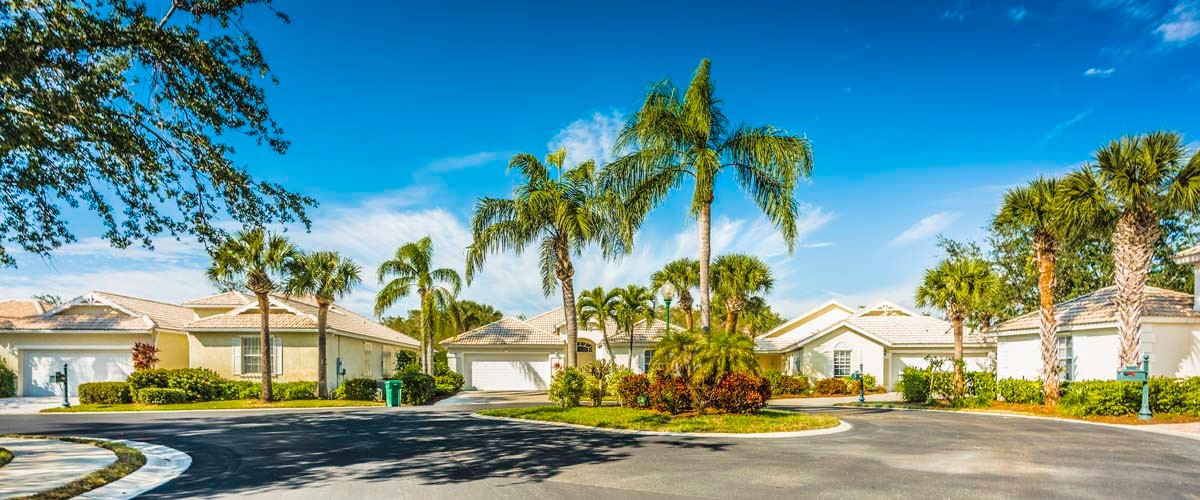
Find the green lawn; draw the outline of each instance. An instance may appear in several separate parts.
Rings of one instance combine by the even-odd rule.
[[[928,409],[954,411],[1009,414],[1048,417],[1116,424],[1141,425],[1186,423],[1200,421],[1200,416],[1169,414],[1154,414],[1152,420],[1139,420],[1136,415],[1110,416],[1092,416],[1078,417],[1062,413],[1058,407],[1033,404],[1019,404],[994,401],[986,407],[954,408],[940,402],[929,404],[898,402],[888,402],[843,403],[836,406],[876,408]]]
[[[8,463],[13,459],[13,454],[8,450],[4,448],[0,448],[0,467],[2,467]]]
[[[72,498],[117,480],[141,468],[146,462],[145,456],[137,449],[118,443],[92,439],[52,436],[18,435],[5,435],[5,437],[19,437],[43,439],[50,439],[87,444],[108,449],[117,456],[117,460],[103,469],[98,470],[62,486],[22,498],[37,500],[55,500]]]
[[[829,428],[839,425],[839,421],[834,416],[771,410],[765,410],[757,414],[745,415],[710,414],[684,414],[673,416],[652,411],[620,407],[575,407],[566,409],[553,406],[495,409],[479,411],[484,415],[576,424],[604,428],[675,432],[724,433],[757,433],[798,431]]]
[[[172,411],[195,410],[231,409],[297,408],[345,407],[360,406],[382,406],[383,403],[367,401],[341,400],[300,400],[263,403],[258,400],[231,400],[175,404],[152,405],[136,404],[83,404],[65,408],[58,407],[42,410],[43,413],[105,412],[124,411]]]

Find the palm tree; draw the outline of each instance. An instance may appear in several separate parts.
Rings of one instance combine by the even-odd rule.
[[[623,156],[605,168],[606,184],[621,193],[630,209],[643,214],[690,178],[694,184],[690,212],[697,220],[699,232],[698,284],[701,329],[710,329],[710,288],[711,208],[715,198],[715,183],[720,173],[731,169],[737,182],[754,200],[769,220],[779,228],[790,251],[796,242],[798,205],[793,192],[799,180],[810,178],[813,166],[812,152],[809,140],[772,126],[740,126],[731,129],[716,97],[713,83],[710,78],[710,60],[704,59],[697,68],[687,89],[683,94],[668,80],[651,86],[640,110],[630,119],[618,136],[613,149]]]
[[[677,301],[677,306],[684,314],[685,327],[689,330],[693,329],[693,321],[692,312],[693,298],[690,291],[699,285],[699,264],[695,259],[685,258],[680,258],[667,263],[662,269],[651,274],[651,287],[657,291],[664,283],[670,283],[676,288],[678,296]]]
[[[256,227],[242,230],[224,241],[212,254],[212,262],[206,272],[209,279],[220,288],[244,287],[255,295],[261,316],[260,329],[260,361],[262,386],[260,398],[264,401],[273,401],[271,378],[273,374],[269,319],[270,315],[270,294],[274,292],[298,251],[296,247],[284,236],[268,232],[264,228]]]
[[[421,363],[426,374],[434,375],[434,333],[439,325],[439,318],[449,316],[450,321],[454,319],[448,312],[452,307],[462,285],[460,276],[455,270],[448,268],[433,268],[433,252],[431,238],[427,236],[415,242],[408,243],[397,249],[393,258],[382,263],[377,270],[379,284],[387,283],[377,294],[374,310],[375,315],[379,316],[398,301],[415,291],[420,301],[420,322],[422,353]]]
[[[725,304],[726,315],[724,328],[726,332],[736,332],[739,315],[752,296],[760,296],[771,291],[774,283],[771,271],[768,265],[757,257],[745,254],[726,254],[718,257],[713,264],[713,288],[717,295]]]
[[[915,300],[917,307],[941,309],[945,311],[951,324],[954,342],[954,381],[956,394],[964,394],[965,384],[963,373],[963,335],[964,323],[971,312],[978,304],[985,303],[987,290],[993,290],[995,278],[990,269],[990,264],[982,259],[974,257],[960,257],[944,259],[926,271],[922,284],[916,289]]]
[[[1053,405],[1057,403],[1059,391],[1057,324],[1054,309],[1055,300],[1054,291],[1057,281],[1055,262],[1059,245],[1069,226],[1064,222],[1058,196],[1058,181],[1052,178],[1038,177],[1026,186],[1012,189],[1007,192],[1000,210],[993,223],[998,227],[1005,226],[1032,230],[1032,246],[1038,273],[1037,285],[1039,294],[1039,304],[1043,391],[1046,404]]]
[[[457,322],[459,326],[459,333],[463,333],[469,330],[497,321],[503,317],[503,313],[490,304],[484,304],[469,300],[456,300],[454,304],[454,311],[458,318]]]
[[[619,299],[614,310],[614,320],[627,336],[629,340],[628,361],[628,368],[633,369],[634,330],[638,322],[642,321],[646,322],[647,330],[651,330],[651,325],[655,318],[656,304],[656,298],[653,292],[647,287],[632,284],[616,290]]]
[[[1188,161],[1182,137],[1178,133],[1160,131],[1140,136],[1127,136],[1111,142],[1096,152],[1095,162],[1067,175],[1061,182],[1064,211],[1070,225],[1094,225],[1098,222],[1114,222],[1112,237],[1118,333],[1120,340],[1119,366],[1134,365],[1139,363],[1140,323],[1143,310],[1144,292],[1155,245],[1161,237],[1161,220],[1200,209],[1200,151],[1195,152]]]
[[[334,301],[347,295],[357,285],[362,282],[362,268],[352,260],[341,256],[336,252],[324,251],[298,254],[288,269],[288,277],[282,288],[290,295],[312,295],[317,301],[317,398],[329,399],[329,378],[325,372],[327,365],[325,330],[329,320],[329,308]]]
[[[624,215],[626,211],[614,196],[597,189],[595,163],[589,160],[564,170],[566,151],[561,149],[546,157],[546,163],[555,168],[558,174],[552,174],[547,166],[530,154],[518,154],[511,159],[508,169],[519,171],[525,180],[516,188],[512,199],[481,198],[476,205],[472,222],[473,242],[467,249],[466,281],[471,282],[489,253],[504,250],[521,252],[530,245],[538,245],[543,292],[548,297],[560,283],[567,333],[567,367],[577,366],[576,345],[578,331],[573,278],[575,271],[571,256],[579,254],[588,244],[598,243],[606,257],[621,253],[632,243],[632,235],[640,221]]]
[[[759,365],[754,352],[754,341],[750,337],[729,331],[713,333],[704,337],[696,357],[696,379],[703,381],[717,383],[729,373],[744,372],[755,374],[759,373]]]
[[[604,348],[613,364],[616,363],[615,354],[612,349],[609,338],[608,329],[609,320],[616,320],[617,307],[621,300],[619,289],[610,290],[606,292],[603,287],[599,287],[581,292],[577,306],[578,308],[579,321],[585,325],[594,320],[599,323],[603,339]]]
[[[700,338],[694,331],[667,331],[657,345],[651,364],[653,368],[663,373],[676,374],[685,379],[691,381],[695,372],[696,359],[700,346]]]
[[[738,317],[739,323],[743,324],[743,332],[751,337],[755,337],[772,329],[786,321],[770,307],[762,297],[754,296],[747,299]]]

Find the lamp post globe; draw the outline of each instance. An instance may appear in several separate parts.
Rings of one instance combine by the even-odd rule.
[[[674,285],[669,282],[666,282],[659,288],[659,292],[665,302],[669,303],[673,300],[675,296],[677,291]]]

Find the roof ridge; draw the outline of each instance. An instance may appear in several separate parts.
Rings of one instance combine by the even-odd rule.
[[[187,309],[183,305],[157,300],[116,293],[97,290],[92,290],[88,293],[96,294],[96,293],[124,298],[144,301],[164,305]]]

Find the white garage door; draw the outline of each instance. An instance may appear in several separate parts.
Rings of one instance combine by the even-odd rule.
[[[50,379],[57,372],[62,370],[65,363],[68,367],[70,396],[76,396],[79,383],[110,381],[124,381],[133,370],[130,350],[81,350],[59,351],[23,351],[22,383],[25,396],[42,396],[61,395],[61,384],[52,383]]]
[[[546,354],[503,354],[499,355],[468,355],[468,371],[470,375],[469,384],[477,390],[547,390],[550,378],[550,363]]]

